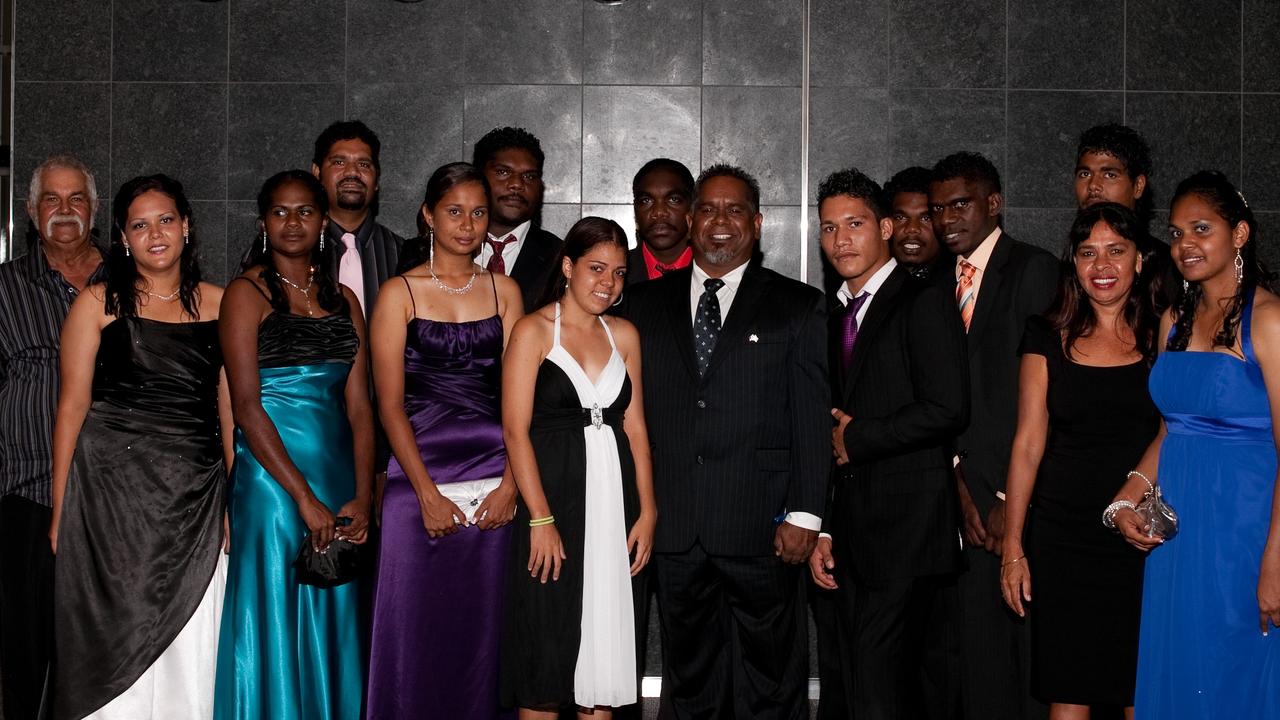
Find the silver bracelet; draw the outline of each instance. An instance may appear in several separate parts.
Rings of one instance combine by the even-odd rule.
[[[1119,500],[1112,503],[1106,507],[1102,515],[1102,523],[1106,528],[1114,530],[1116,527],[1114,521],[1115,514],[1122,509],[1136,510],[1136,506],[1132,501],[1126,500]]]
[[[1127,472],[1126,479],[1128,479],[1136,476],[1143,480],[1148,486],[1148,490],[1146,494],[1148,495],[1154,491],[1154,485],[1150,479],[1144,474],[1136,470]]]

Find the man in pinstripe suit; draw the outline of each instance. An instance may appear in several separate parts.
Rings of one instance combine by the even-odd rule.
[[[753,263],[760,232],[759,189],[754,179],[737,167],[719,165],[706,169],[698,179],[691,221],[694,265],[629,288],[629,313],[642,339],[644,400],[653,448],[655,489],[660,507],[654,558],[664,650],[661,718],[724,718],[793,720],[807,716],[806,667],[808,654],[800,570],[816,542],[830,457],[825,304],[819,291]]]

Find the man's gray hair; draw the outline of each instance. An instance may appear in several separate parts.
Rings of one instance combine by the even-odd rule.
[[[81,172],[85,179],[91,205],[91,223],[98,209],[99,203],[95,179],[93,173],[85,163],[73,155],[65,153],[59,153],[49,157],[36,167],[32,174],[27,198],[28,208],[36,208],[43,189],[43,175],[48,169],[59,168],[71,169]]]

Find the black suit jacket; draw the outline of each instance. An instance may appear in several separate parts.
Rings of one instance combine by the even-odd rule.
[[[627,274],[626,285],[630,286],[636,283],[648,280],[647,268],[641,247],[638,245],[629,251],[628,256],[628,270]]]
[[[694,353],[690,295],[691,267],[628,288],[627,311],[641,335],[645,412],[653,450],[655,490],[659,511],[655,548],[658,552],[683,552],[699,541],[711,555],[772,556],[775,527],[786,510],[823,514],[830,450],[829,388],[827,378],[825,301],[818,290],[753,264],[748,267],[724,322],[705,376],[699,376]]]
[[[404,239],[376,221],[371,213],[360,227],[352,231],[357,237],[357,244],[360,249],[364,290],[362,302],[367,324],[371,318],[378,291],[384,282],[395,273]],[[326,242],[333,242],[335,247],[333,272],[336,279],[339,265],[345,250],[341,242],[342,233],[348,232],[331,221],[326,228]]]
[[[535,225],[528,232],[514,266],[507,273],[520,287],[526,313],[532,312],[540,305],[555,267],[562,243],[561,239]]]
[[[972,403],[969,428],[957,438],[957,451],[961,457],[961,468],[974,501],[984,517],[997,500],[995,493],[1004,489],[1014,433],[1016,429],[1020,358],[1017,351],[1029,317],[1044,313],[1054,298],[1060,274],[1060,262],[1044,250],[1015,240],[1003,232],[994,249],[982,279],[967,338]],[[951,270],[936,272],[935,281],[954,295],[956,282],[953,265]]]
[[[843,435],[850,462],[833,470],[832,506],[824,518],[824,529],[832,533],[838,563],[849,563],[858,578],[879,579],[922,576],[957,571],[961,565],[957,529],[957,498],[951,469],[953,440],[967,426],[969,411],[969,380],[965,335],[952,292],[912,276],[904,266],[898,264],[872,298],[859,329],[849,373],[841,373],[838,357],[845,309],[832,312],[833,381],[841,409],[853,418]]]

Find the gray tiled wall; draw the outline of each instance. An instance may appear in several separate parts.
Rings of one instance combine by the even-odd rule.
[[[98,169],[103,198],[134,173],[164,171],[181,178],[192,196],[209,274],[224,280],[252,232],[255,190],[270,172],[308,163],[313,136],[334,118],[365,119],[384,139],[381,220],[409,234],[426,177],[437,164],[468,157],[470,143],[497,124],[525,125],[541,137],[548,154],[545,226],[561,234],[581,213],[606,214],[630,228],[629,183],[634,170],[649,156],[670,155],[697,167],[720,161],[739,162],[762,178],[768,263],[792,275],[802,275],[801,246],[814,238],[800,223],[819,181],[827,172],[853,163],[880,180],[906,164],[930,162],[961,147],[987,153],[1004,173],[1010,232],[1048,248],[1056,246],[1071,215],[1070,174],[1077,133],[1098,121],[1125,121],[1146,133],[1155,150],[1157,208],[1164,204],[1178,178],[1200,167],[1217,167],[1239,182],[1270,236],[1280,218],[1280,42],[1280,4],[1272,0],[954,0],[635,0],[611,7],[588,0],[223,0],[17,0],[15,174],[20,197],[39,158],[56,150],[74,151]],[[805,5],[810,22],[808,198],[801,197]],[[804,275],[816,282],[816,253],[810,252]]]

